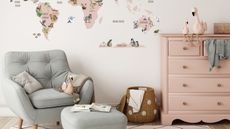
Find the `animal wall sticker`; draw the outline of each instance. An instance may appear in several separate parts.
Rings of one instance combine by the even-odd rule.
[[[36,38],[36,39],[40,37],[41,35],[41,33],[33,33],[34,38]]]
[[[111,39],[106,42],[102,42],[99,46],[101,48],[137,48],[144,47],[144,45],[142,45],[138,42],[140,41],[134,40],[134,38],[131,38],[129,42],[128,43],[122,42],[124,43],[118,43],[116,44],[112,42],[114,40]]]
[[[154,29],[154,33],[159,33],[160,30],[158,28],[154,28],[155,24],[154,26],[154,20],[157,24],[158,23],[160,22],[159,17],[154,18],[148,17],[144,15],[142,17],[137,20],[133,21],[133,28],[136,29],[141,29],[141,31],[145,33],[149,31],[153,28]]]
[[[68,23],[74,23],[76,19],[74,16],[69,16],[67,22]]]

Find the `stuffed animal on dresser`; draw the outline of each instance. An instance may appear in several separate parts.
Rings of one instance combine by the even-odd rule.
[[[204,34],[207,30],[207,23],[205,21],[201,20],[201,18],[199,16],[198,9],[195,7],[194,6],[192,13],[193,17],[195,17],[195,22],[193,26],[193,33],[199,35],[200,34]]]

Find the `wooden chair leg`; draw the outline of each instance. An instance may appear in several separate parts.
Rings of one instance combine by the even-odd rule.
[[[38,125],[37,124],[33,124],[32,129],[38,129]]]
[[[23,121],[23,119],[22,118],[18,118],[18,129],[22,129]]]

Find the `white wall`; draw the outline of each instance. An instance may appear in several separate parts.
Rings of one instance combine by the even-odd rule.
[[[134,16],[127,11],[126,6],[120,7],[117,11],[113,0],[104,0],[104,5],[99,12],[99,16],[103,16],[103,21],[100,26],[97,22],[92,29],[85,29],[84,23],[79,21],[77,24],[73,25],[66,24],[64,19],[68,16],[77,14],[79,20],[82,16],[81,9],[72,7],[67,4],[53,6],[56,8],[62,13],[59,20],[50,34],[50,40],[48,41],[42,37],[38,39],[33,38],[32,33],[41,31],[41,27],[35,14],[35,8],[36,6],[29,2],[25,3],[21,8],[15,8],[7,1],[0,1],[0,10],[1,14],[0,21],[0,46],[1,67],[3,67],[3,57],[5,52],[14,50],[25,51],[56,49],[63,49],[67,54],[69,62],[73,71],[84,73],[92,76],[95,82],[96,94],[96,101],[106,103],[118,103],[121,96],[127,87],[135,85],[145,85],[150,86],[156,89],[158,94],[160,90],[160,48],[159,35],[155,35],[151,32],[147,34],[144,34],[138,31],[134,31],[128,27],[132,22]],[[230,0],[155,0],[155,4],[151,8],[155,15],[160,17],[160,25],[161,33],[180,33],[182,27],[185,20],[188,19],[191,25],[193,22],[191,11],[193,6],[197,6],[201,12],[200,14],[208,23],[209,32],[213,32],[213,22],[230,22],[230,16],[229,10]],[[98,44],[105,40],[112,38],[118,42],[127,41],[132,37],[144,42],[145,48],[98,48]],[[126,18],[127,24],[115,25],[110,22],[113,18],[115,19]],[[0,105],[6,105],[2,96],[0,93]],[[125,0],[121,1],[120,6],[125,3]],[[2,75],[2,68],[0,72],[0,78]],[[0,81],[2,85],[1,78]]]

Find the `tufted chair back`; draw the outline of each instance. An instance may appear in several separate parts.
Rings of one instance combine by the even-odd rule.
[[[6,76],[10,78],[24,71],[26,71],[39,81],[43,86],[45,88],[52,88],[58,86],[59,86],[64,82],[67,75],[67,74],[70,70],[65,53],[61,50],[49,50],[51,51],[47,51],[27,52],[8,52],[5,56],[5,62],[6,62],[5,66],[6,72]]]

